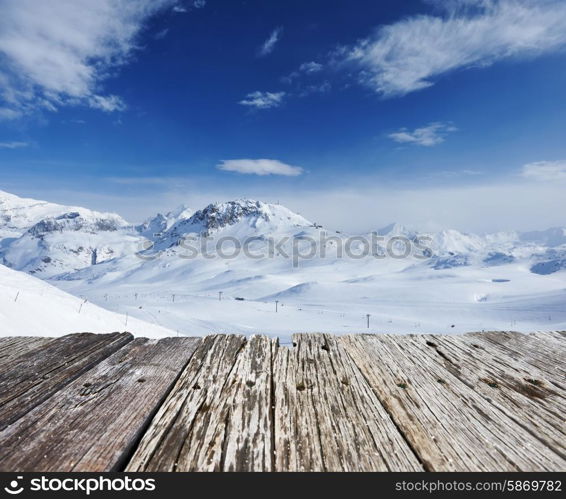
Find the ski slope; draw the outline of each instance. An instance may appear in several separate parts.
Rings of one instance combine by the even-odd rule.
[[[64,292],[38,279],[21,272],[11,270],[0,264],[0,336],[58,336],[79,332],[109,333],[119,331],[128,331],[137,336],[156,338],[174,335],[173,332],[155,324],[148,323],[134,317],[130,317],[104,309],[80,298]]]
[[[431,239],[429,248],[416,247],[406,258],[378,257],[395,237],[415,245],[420,232],[395,223],[362,236],[369,241],[374,234],[384,239],[375,246],[376,253],[356,258],[364,244],[347,234],[323,228],[282,206],[246,199],[213,204],[195,212],[184,206],[165,215],[158,215],[135,227],[116,215],[79,210],[38,219],[18,237],[0,240],[0,255],[9,266],[41,278],[69,294],[58,295],[52,286],[13,300],[19,288],[48,286],[24,274],[2,269],[4,301],[0,307],[6,329],[33,331],[49,329],[49,334],[64,334],[71,330],[129,330],[142,335],[167,334],[202,335],[216,332],[252,334],[263,333],[288,339],[293,332],[456,333],[486,330],[515,330],[522,331],[566,329],[566,229],[559,228],[523,233],[513,231],[481,235],[445,230],[425,235]],[[13,217],[9,209],[3,212],[5,226],[17,217],[24,225],[21,207],[31,202],[4,195],[17,208]],[[309,241],[322,241],[314,255],[309,256]],[[65,303],[65,312],[51,303],[53,296]],[[350,244],[353,256],[346,256],[337,249]],[[28,318],[32,301],[41,313]],[[234,250],[246,243],[247,253]],[[222,255],[216,250],[221,241]]]

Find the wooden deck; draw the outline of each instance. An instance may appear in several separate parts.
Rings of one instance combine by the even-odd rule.
[[[566,332],[530,334],[495,332],[451,336],[423,335],[363,335],[337,336],[313,334],[296,335],[289,349],[264,336],[215,335],[202,338],[135,339],[128,333],[97,335],[85,333],[56,338],[0,338],[0,471],[482,471],[566,471]]]

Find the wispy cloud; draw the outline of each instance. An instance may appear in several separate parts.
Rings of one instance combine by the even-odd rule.
[[[439,15],[423,15],[410,17],[393,24],[382,26],[371,36],[358,42],[355,46],[343,47],[334,53],[334,60],[339,63],[352,63],[360,68],[359,80],[384,96],[402,95],[431,86],[442,75],[452,70],[488,66],[502,59],[534,57],[566,46],[566,3],[562,0],[452,0],[448,2],[433,2],[441,11]]]
[[[236,172],[242,174],[250,174],[262,176],[270,175],[293,176],[298,176],[302,174],[304,170],[300,167],[288,165],[277,160],[267,159],[239,159],[235,160],[225,160],[220,163],[217,168],[224,171]]]
[[[296,70],[281,78],[281,82],[293,86],[293,91],[289,93],[301,97],[305,97],[314,94],[323,94],[327,93],[331,90],[332,86],[329,80],[314,77],[319,73],[323,71],[324,65],[315,61],[310,61],[301,64]]]
[[[405,128],[390,134],[387,136],[398,143],[409,143],[427,147],[437,145],[445,141],[445,138],[448,133],[456,131],[458,129],[450,124],[438,122],[433,122],[423,127],[417,128],[411,131]]]
[[[299,97],[305,97],[314,94],[325,94],[329,92],[333,88],[328,80],[325,80],[317,84],[312,84],[304,85],[299,87],[298,92]]]
[[[169,31],[169,28],[165,28],[161,30],[154,34],[153,38],[157,40],[158,40],[162,39],[166,37]]]
[[[134,2],[121,2],[113,0],[59,0],[55,2],[39,2],[35,0],[0,0],[0,97],[3,102],[0,108],[0,118],[13,119],[40,109],[53,111],[64,105],[85,105],[108,112],[124,109],[125,105],[118,96],[104,95],[101,85],[114,68],[127,63],[137,45],[137,36],[148,19],[162,8],[172,6],[176,0],[138,0]]]
[[[201,9],[205,7],[207,3],[207,0],[191,0],[193,1],[187,0],[185,1],[181,0],[181,2],[173,6],[172,9],[173,12],[183,14],[181,13],[186,13],[193,9]]]
[[[259,50],[259,56],[266,56],[273,52],[274,49],[279,40],[280,40],[283,29],[279,27],[272,32],[268,38],[262,45]]]
[[[89,97],[86,101],[91,108],[98,109],[106,112],[121,111],[126,110],[126,105],[123,100],[119,97],[114,95],[104,96],[98,95],[94,95]]]
[[[530,163],[523,166],[521,173],[522,176],[526,178],[543,181],[549,181],[566,180],[566,160],[562,160],[560,161],[543,161]]]
[[[10,142],[0,142],[0,149],[16,149],[28,147],[30,144],[26,142],[23,142],[14,141]]]
[[[245,99],[241,100],[239,103],[242,105],[258,109],[266,109],[278,107],[281,105],[286,94],[285,92],[274,92],[276,93],[269,92],[255,91],[247,95]]]
[[[307,62],[302,64],[299,68],[299,71],[309,74],[317,73],[323,69],[323,65],[314,61],[310,61],[312,62]]]
[[[293,71],[289,74],[285,76],[280,79],[285,83],[291,84],[290,83],[304,75],[312,75],[318,73],[324,69],[324,65],[314,61],[309,61],[311,62],[306,62],[300,65],[299,68]]]

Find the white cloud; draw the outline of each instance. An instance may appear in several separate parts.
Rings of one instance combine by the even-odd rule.
[[[285,96],[285,92],[268,92],[254,91],[256,92],[249,93],[246,98],[239,102],[242,105],[259,109],[266,109],[278,107],[281,105]]]
[[[278,27],[271,33],[269,37],[262,45],[259,50],[259,55],[264,56],[268,55],[273,52],[276,45],[280,39],[282,32],[282,28]]]
[[[120,97],[113,95],[106,96],[94,95],[88,99],[88,103],[90,107],[101,110],[106,112],[121,111],[125,109],[126,105]]]
[[[236,172],[242,174],[250,174],[263,176],[270,175],[293,176],[297,176],[303,174],[303,169],[300,167],[288,165],[277,160],[265,159],[240,159],[236,160],[224,160],[218,165],[218,169],[225,171]]]
[[[312,75],[321,71],[325,68],[323,65],[314,61],[306,62],[300,65],[298,69],[293,71],[289,74],[280,78],[284,83],[291,84],[295,80],[299,79],[302,75]]]
[[[445,123],[435,122],[429,124],[426,126],[411,131],[404,128],[394,133],[389,134],[388,137],[399,143],[410,143],[428,147],[443,143],[447,134],[458,130],[454,126]]]
[[[192,0],[194,1],[190,2],[190,6],[188,7],[182,4],[183,3],[172,6],[172,11],[176,13],[185,13],[189,12],[192,8],[196,9],[200,9],[205,7],[207,3],[207,0]]]
[[[543,161],[530,163],[523,166],[521,174],[524,177],[536,180],[549,181],[566,180],[566,160],[560,161]]]
[[[137,38],[142,27],[149,17],[161,9],[175,4],[175,0],[137,0],[133,2],[114,0],[58,0],[54,2],[45,2],[34,0],[0,0],[0,96],[4,102],[0,110],[0,118],[11,119],[41,109],[53,111],[65,104],[86,105],[109,112],[125,108],[123,103],[118,96],[104,95],[101,84],[110,74],[111,70],[127,62],[132,53],[137,47]]]
[[[333,55],[338,61],[355,63],[361,70],[360,80],[384,96],[402,95],[431,86],[438,77],[452,70],[488,66],[502,59],[534,57],[566,47],[566,3],[562,0],[452,0],[448,2],[435,2],[436,7],[444,11],[438,15],[420,15],[407,18],[393,24],[382,26],[371,36],[350,47],[343,47]]]
[[[0,149],[15,149],[27,147],[31,144],[24,142],[13,141],[11,142],[0,142]]]
[[[299,71],[309,74],[311,74],[319,72],[323,69],[323,65],[314,61],[310,61],[312,62],[307,62],[302,64],[299,68]]]

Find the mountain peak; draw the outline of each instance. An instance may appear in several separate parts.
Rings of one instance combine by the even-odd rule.
[[[381,236],[393,236],[406,235],[412,233],[413,231],[409,229],[405,226],[401,224],[397,223],[392,223],[388,225],[378,230],[377,229],[377,234]]]
[[[295,213],[283,206],[250,199],[238,199],[224,202],[215,202],[196,212],[188,219],[178,221],[165,233],[162,240],[168,245],[174,244],[186,234],[192,233],[207,235],[231,227],[238,227],[243,230],[250,229],[255,232],[259,230],[266,232],[272,232],[290,227],[297,227],[312,226],[310,222],[300,215]]]
[[[193,215],[194,211],[186,205],[182,204],[173,210],[168,212],[164,215],[162,213],[158,213],[141,224],[135,227],[138,233],[151,240],[158,238],[166,231],[172,227],[177,222],[188,219]]]
[[[194,214],[194,210],[189,207],[189,206],[185,204],[181,204],[174,209],[168,212],[165,217],[169,219],[173,219],[176,221],[183,219],[190,218]]]
[[[208,231],[221,229],[227,226],[233,225],[247,219],[252,227],[257,228],[261,222],[270,223],[274,225],[312,225],[306,219],[281,205],[270,204],[250,199],[238,199],[230,201],[210,204],[202,210],[197,211],[189,220],[193,222],[201,223]]]

